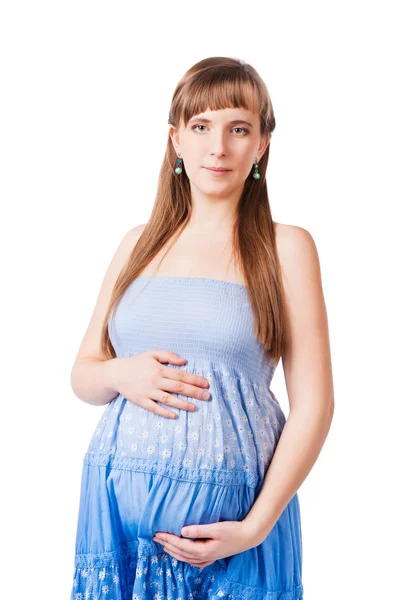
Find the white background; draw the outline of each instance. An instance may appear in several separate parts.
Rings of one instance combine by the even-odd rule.
[[[397,441],[399,396],[396,376],[398,359],[397,279],[398,127],[397,25],[393,2],[219,2],[149,3],[85,1],[20,2],[9,0],[0,8],[0,97],[2,312],[2,551],[2,598],[70,599],[82,460],[87,444],[105,407],[95,407],[78,400],[70,388],[70,371],[110,260],[126,230],[149,219],[167,138],[169,106],[177,80],[196,62],[210,56],[230,56],[250,62],[267,82],[276,117],[267,175],[273,220],[304,227],[312,234],[318,248],[329,320],[335,391],[335,419],[318,461],[300,489],[304,553],[303,580],[306,600],[396,598],[398,553]],[[287,416],[288,406],[281,361],[271,385]]]

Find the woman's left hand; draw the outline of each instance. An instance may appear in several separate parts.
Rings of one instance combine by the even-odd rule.
[[[221,558],[229,557],[233,555],[247,550],[256,546],[262,542],[264,538],[260,539],[258,535],[244,521],[225,521],[208,524],[184,526],[181,531],[182,536],[192,538],[208,538],[203,540],[186,540],[173,534],[165,532],[157,532],[153,540],[163,545],[165,551],[173,557],[179,560],[201,568],[209,565]]]

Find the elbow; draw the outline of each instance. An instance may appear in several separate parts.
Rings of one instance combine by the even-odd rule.
[[[81,374],[79,371],[77,363],[75,363],[70,373],[70,386],[72,390],[74,395],[81,401],[91,404],[91,400],[87,399],[85,396],[84,391],[82,387],[83,383],[82,381]]]
[[[70,381],[70,386],[75,396],[79,397],[77,391],[76,372],[75,365],[77,364],[75,363],[72,368],[70,374],[69,383]]]
[[[328,413],[331,420],[333,419],[334,412],[335,408],[335,405],[334,396],[332,396],[328,406]]]
[[[332,424],[334,413],[334,407],[335,409],[334,403],[334,399],[333,399],[328,403],[327,408],[325,412],[325,416],[327,432],[330,430]]]

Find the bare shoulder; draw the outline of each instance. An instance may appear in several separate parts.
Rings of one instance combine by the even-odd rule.
[[[136,226],[130,230],[137,238],[141,235],[147,225],[147,223],[145,223]]]
[[[304,228],[299,226],[279,223],[275,223],[276,242],[279,253],[286,257],[286,253],[301,251],[317,251],[314,239],[310,232]]]
[[[121,243],[125,246],[127,250],[133,250],[134,247],[144,230],[148,223],[146,223],[135,226],[127,232],[123,238]]]
[[[294,286],[296,282],[300,285],[310,278],[313,280],[321,277],[319,257],[315,241],[309,231],[299,226],[277,223],[275,223],[276,243],[278,253],[283,275],[287,283]]]
[[[127,262],[132,252],[146,225],[147,224],[141,224],[132,228],[125,233],[120,241],[115,253],[108,267],[105,277],[107,284],[113,286],[119,274]]]
[[[105,317],[116,281],[127,262],[136,244],[146,225],[147,224],[141,224],[127,231],[122,238],[107,267],[88,326],[84,335],[75,360],[75,365],[81,358],[93,358],[106,359],[102,356],[101,347],[101,333]]]

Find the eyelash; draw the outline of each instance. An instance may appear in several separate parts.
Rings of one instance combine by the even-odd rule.
[[[249,134],[249,130],[245,129],[247,128],[237,127],[232,128],[235,129],[240,129],[244,131],[245,131],[245,135]],[[199,124],[192,127],[192,130],[194,130],[198,127],[207,127],[204,125]]]

